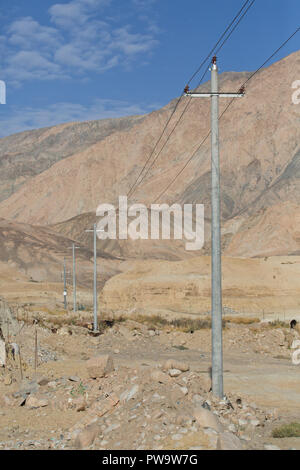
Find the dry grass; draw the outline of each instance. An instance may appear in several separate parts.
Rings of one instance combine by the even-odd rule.
[[[289,323],[282,321],[278,319],[267,323],[266,325],[271,328],[290,328],[290,327]]]
[[[272,435],[273,438],[279,438],[296,437],[300,437],[300,423],[296,422],[291,423],[283,425],[273,430]]]
[[[237,324],[248,325],[261,322],[260,321],[259,318],[253,318],[237,316],[229,316],[225,315],[224,318],[226,323],[233,323]]]
[[[181,318],[172,320],[168,320],[163,317],[159,315],[144,315],[140,314],[131,319],[139,323],[146,324],[149,328],[172,329],[184,332],[189,333],[202,329],[211,329],[211,320],[209,316],[205,317],[196,319],[186,318]],[[225,321],[223,321],[223,327],[225,327]]]

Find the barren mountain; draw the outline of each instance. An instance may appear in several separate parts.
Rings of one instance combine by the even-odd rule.
[[[220,144],[222,175],[222,186],[223,246],[231,255],[254,256],[268,254],[291,254],[300,250],[298,229],[293,222],[294,212],[285,210],[291,201],[297,206],[300,202],[298,161],[300,145],[299,106],[292,103],[292,84],[300,75],[300,50],[262,70],[247,84],[245,97],[235,101],[220,121]],[[64,135],[69,140],[61,153],[58,147],[60,132],[68,132],[68,125],[26,134],[32,147],[39,148],[40,133],[51,134],[51,138],[45,140],[48,154],[55,152],[57,162],[49,161],[48,168],[29,178],[9,197],[0,204],[0,215],[19,222],[44,225],[55,224],[58,231],[69,237],[75,230],[77,239],[83,239],[87,220],[101,202],[116,203],[118,196],[126,194],[141,170],[175,105],[175,99],[163,109],[153,112],[139,120],[128,118],[121,129],[116,126],[95,142],[97,129],[93,131],[93,137],[80,141],[81,126],[85,126],[87,136],[88,123],[72,125],[72,132]],[[181,175],[160,199],[160,192],[171,182],[206,135],[210,127],[209,113],[209,99],[193,99],[190,103],[183,118],[147,176],[131,199],[149,205],[158,198],[159,202],[196,202],[205,204],[206,218],[209,225],[210,211],[210,142],[208,138]],[[250,74],[227,72],[220,75],[220,87],[222,91],[236,91]],[[107,248],[119,255],[140,252],[140,256],[145,257],[144,244],[126,249],[107,243]],[[289,228],[289,243],[286,238],[282,246],[282,235],[275,236],[277,219],[282,219]],[[162,145],[190,99],[184,97],[179,105],[168,131],[158,147]],[[164,258],[169,256],[165,249],[149,245],[149,257],[153,256],[154,251]],[[220,99],[220,114],[228,104],[228,99]],[[248,219],[253,229],[252,234],[247,227]],[[44,161],[38,151],[37,161]],[[207,89],[208,84],[204,84],[201,89]],[[209,242],[209,230],[205,240]],[[262,217],[265,211],[269,216]]]
[[[4,219],[0,219],[0,240],[1,244],[0,261],[0,272],[6,267],[15,271],[16,280],[22,280],[26,278],[32,282],[42,282],[44,281],[58,283],[62,284],[63,261],[66,256],[67,269],[69,273],[68,277],[71,284],[72,264],[72,246],[73,240],[58,234],[46,227],[34,226],[8,221]],[[76,243],[76,268],[79,285],[91,287],[93,278],[93,252],[84,246]],[[118,272],[119,261],[111,256],[99,250],[97,254],[99,258],[99,271],[101,274],[99,277],[99,285],[103,285],[104,280]]]
[[[0,139],[0,167],[2,179],[2,184],[0,190],[0,201],[4,200],[19,189],[28,180],[48,169],[55,163],[76,153],[100,141],[109,135],[116,131],[128,129],[143,118],[139,116],[133,116],[129,117],[116,119],[108,119],[79,123],[71,123],[19,133]]]

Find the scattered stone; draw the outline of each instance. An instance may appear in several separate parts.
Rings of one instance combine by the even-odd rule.
[[[218,450],[243,450],[243,447],[241,442],[239,438],[232,433],[226,431],[222,433],[221,432],[218,438],[217,447]]]
[[[211,428],[218,432],[219,432],[223,431],[223,427],[218,418],[215,414],[208,410],[202,407],[196,407],[193,411],[193,415],[196,421],[201,427],[206,428]]]
[[[249,421],[250,425],[252,425],[254,427],[260,426],[260,421],[257,419],[252,419]]]
[[[165,384],[169,383],[170,379],[169,378],[165,373],[158,369],[153,369],[150,374],[150,376],[153,381]]]
[[[43,386],[48,385],[49,381],[49,379],[47,377],[43,376],[38,376],[34,377],[35,382],[40,386]]]
[[[77,376],[70,376],[69,379],[70,381],[75,382],[80,382],[80,378]]]
[[[181,371],[182,372],[186,372],[190,370],[190,369],[189,365],[183,362],[178,361],[176,360],[170,359],[166,361],[163,366],[163,370],[177,369]]]
[[[75,446],[77,449],[82,450],[88,448],[94,441],[95,440],[99,433],[99,427],[97,423],[94,423],[87,426],[80,432],[79,433],[75,439]]]
[[[3,367],[6,365],[6,349],[5,342],[4,340],[0,338],[0,366]]]
[[[264,447],[265,450],[272,450],[270,451],[277,450],[281,450],[278,446],[270,444],[265,444]]]
[[[7,374],[4,379],[4,385],[7,385],[8,386],[12,384],[12,378],[11,374]]]
[[[49,402],[47,398],[41,397],[37,395],[30,395],[27,399],[25,405],[27,407],[32,409],[35,408],[45,407],[48,406]]]
[[[124,392],[120,395],[120,401],[128,401],[133,398],[134,398],[136,394],[137,394],[139,390],[139,387],[136,383],[131,389]]]
[[[170,369],[168,372],[171,378],[172,377],[177,377],[182,374],[182,371],[178,369]]]
[[[87,369],[90,377],[95,379],[97,378],[101,378],[107,376],[109,373],[114,371],[114,366],[112,357],[109,355],[100,355],[102,356],[97,356],[93,357],[87,361],[86,366],[87,364]]]

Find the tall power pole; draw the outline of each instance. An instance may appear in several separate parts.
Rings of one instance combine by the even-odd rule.
[[[219,147],[219,97],[240,97],[244,96],[244,90],[242,89],[237,93],[219,93],[218,86],[218,75],[217,58],[214,56],[212,60],[211,73],[211,93],[199,93],[189,92],[187,88],[185,90],[187,96],[196,97],[211,97],[211,304],[212,326],[212,390],[215,395],[221,398],[224,396],[223,383],[223,356],[222,333],[222,281],[221,258],[221,240],[220,217],[220,170]]]
[[[97,227],[96,222],[93,227],[93,230],[86,230],[86,232],[93,232],[94,246],[94,276],[93,295],[94,315],[93,329],[94,333],[98,332],[97,306],[97,232],[100,231],[105,231],[103,230],[97,230]]]

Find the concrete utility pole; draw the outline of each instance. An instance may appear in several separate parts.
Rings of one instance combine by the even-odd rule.
[[[66,259],[64,256],[64,309],[67,310],[67,296],[66,279]]]
[[[93,294],[94,314],[93,331],[94,333],[98,332],[98,328],[97,309],[97,232],[102,231],[102,232],[105,230],[97,230],[97,226],[98,225],[94,224],[93,230],[86,230],[86,232],[93,232],[94,238],[94,290]]]
[[[221,259],[221,241],[220,218],[220,171],[219,148],[219,96],[224,97],[244,97],[244,90],[242,89],[237,93],[219,93],[218,88],[218,75],[217,58],[214,56],[212,60],[211,73],[211,93],[199,93],[189,92],[186,87],[185,92],[186,96],[195,97],[211,97],[211,304],[212,326],[212,390],[215,395],[221,398],[224,396],[223,385],[223,357],[222,334],[222,282]]]
[[[73,243],[71,248],[69,249],[72,249],[73,265],[73,309],[74,313],[75,313],[77,309],[76,302],[76,266],[75,253],[75,249],[79,249],[81,247],[75,246],[75,243]]]

